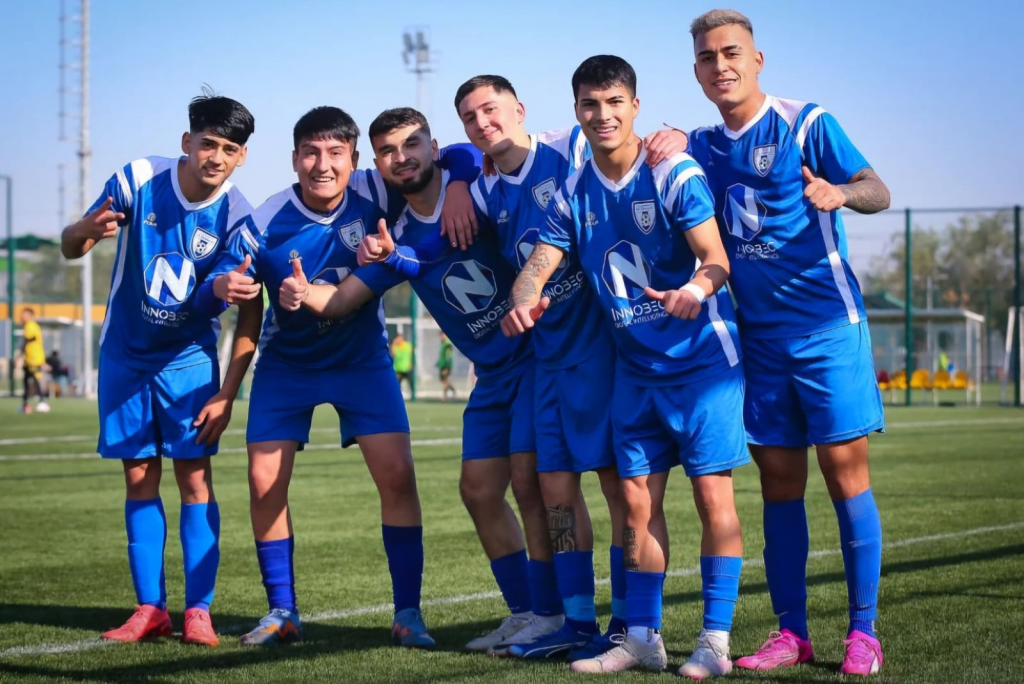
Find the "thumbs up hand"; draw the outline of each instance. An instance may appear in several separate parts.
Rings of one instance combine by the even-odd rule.
[[[394,241],[387,227],[385,220],[381,219],[378,223],[378,235],[366,235],[360,243],[357,253],[357,261],[360,266],[385,260],[395,249]]]
[[[215,277],[213,288],[214,293],[218,298],[230,304],[235,304],[255,298],[261,292],[261,286],[246,274],[252,262],[251,256],[247,254],[242,263],[233,270]]]
[[[803,179],[807,184],[804,191],[804,195],[816,210],[824,212],[832,211],[841,207],[845,204],[846,197],[841,190],[824,179],[815,177],[807,166],[802,166]]]
[[[300,257],[291,260],[293,274],[283,280],[279,292],[279,302],[281,307],[288,311],[297,311],[308,296],[309,292],[309,283],[303,271]]]

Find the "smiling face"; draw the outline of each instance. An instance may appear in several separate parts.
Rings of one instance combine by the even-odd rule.
[[[333,138],[320,140],[304,139],[300,141],[298,149],[293,152],[293,168],[298,175],[303,201],[312,208],[321,211],[330,211],[340,203],[357,160],[357,153],[353,150],[350,142]]]
[[[375,156],[374,162],[384,181],[405,195],[415,194],[428,186],[434,173],[434,161],[437,157],[437,149],[436,142],[432,140],[428,130],[415,124],[399,127],[372,137],[371,141]]]
[[[696,77],[708,99],[721,109],[732,110],[760,97],[758,75],[763,65],[763,56],[755,47],[752,34],[739,24],[729,24],[708,31],[697,36],[694,42],[696,61],[694,69]]]
[[[579,85],[575,107],[577,119],[585,136],[593,149],[602,151],[607,154],[617,150],[633,138],[633,122],[639,112],[639,101],[625,85],[614,84],[606,86],[597,86],[584,83]]]
[[[483,86],[471,92],[460,103],[458,112],[469,141],[483,153],[495,157],[499,157],[513,147],[517,138],[526,136],[523,126],[525,115],[525,109],[512,92],[496,92],[492,86]]]
[[[221,186],[230,176],[236,168],[245,162],[247,147],[215,134],[209,130],[195,132],[185,132],[182,137],[182,151],[188,157],[186,166],[189,174],[199,186],[212,190]]]

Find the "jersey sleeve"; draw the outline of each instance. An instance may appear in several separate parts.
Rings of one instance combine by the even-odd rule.
[[[254,236],[254,229],[250,216],[246,217],[238,222],[229,234],[225,248],[221,251],[207,276],[196,292],[195,307],[210,318],[218,316],[230,306],[213,293],[213,284],[216,277],[235,269],[244,261],[246,256],[251,256],[251,262],[244,275],[257,280],[256,260],[259,253],[260,241]]]
[[[566,253],[572,253],[575,249],[575,231],[576,223],[573,209],[565,197],[565,187],[557,191],[549,204],[544,222],[539,228],[537,241],[552,245]]]
[[[707,183],[706,178],[700,166],[691,159],[676,165],[667,178],[663,201],[673,228],[682,231],[686,231],[714,217],[715,213],[713,196]]]
[[[473,145],[466,143],[460,143],[444,147],[439,152],[438,167],[449,171],[449,183],[459,181],[471,183],[479,176],[482,165],[482,153]]]
[[[118,224],[122,226],[127,225],[130,221],[134,196],[130,182],[131,166],[130,163],[109,178],[98,197],[85,213],[91,213],[100,207],[108,197],[112,199],[111,210],[125,214],[125,219]]]
[[[378,297],[383,295],[389,289],[409,279],[381,263],[375,263],[358,268],[352,275],[361,281]]]
[[[582,132],[581,126],[577,125],[571,128],[554,130],[541,133],[536,136],[538,142],[543,143],[555,149],[569,161],[569,176],[581,167],[584,162],[592,156],[591,149],[588,142]]]
[[[816,176],[821,177],[833,184],[847,184],[857,173],[871,166],[860,152],[853,144],[835,118],[820,108],[816,108],[807,114],[806,118],[800,129],[807,131],[806,138],[801,141],[801,152],[805,163]]]

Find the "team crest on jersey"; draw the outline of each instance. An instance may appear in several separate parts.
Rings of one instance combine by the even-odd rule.
[[[640,229],[643,233],[648,234],[652,231],[654,225],[656,209],[654,200],[649,201],[633,202],[633,213],[634,219]]]
[[[198,261],[203,259],[211,255],[219,243],[219,238],[215,235],[201,228],[196,228],[191,238],[190,249],[193,258]]]
[[[339,236],[346,247],[353,251],[357,251],[360,243],[365,235],[365,231],[362,220],[357,220],[338,229]]]
[[[776,154],[777,148],[776,144],[767,145],[754,147],[752,153],[752,161],[755,169],[762,178],[767,175],[771,168]]]
[[[533,195],[538,204],[542,209],[546,210],[551,199],[556,191],[556,187],[554,179],[548,179],[533,188]]]

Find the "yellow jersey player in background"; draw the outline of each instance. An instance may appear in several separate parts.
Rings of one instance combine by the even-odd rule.
[[[42,372],[46,362],[46,357],[43,345],[41,328],[35,319],[35,313],[33,308],[22,308],[21,316],[24,342],[23,349],[24,356],[23,381],[24,390],[22,412],[27,414],[33,412],[30,400],[33,394],[39,398],[35,410],[44,413],[49,412],[50,408],[42,392],[40,380]]]

